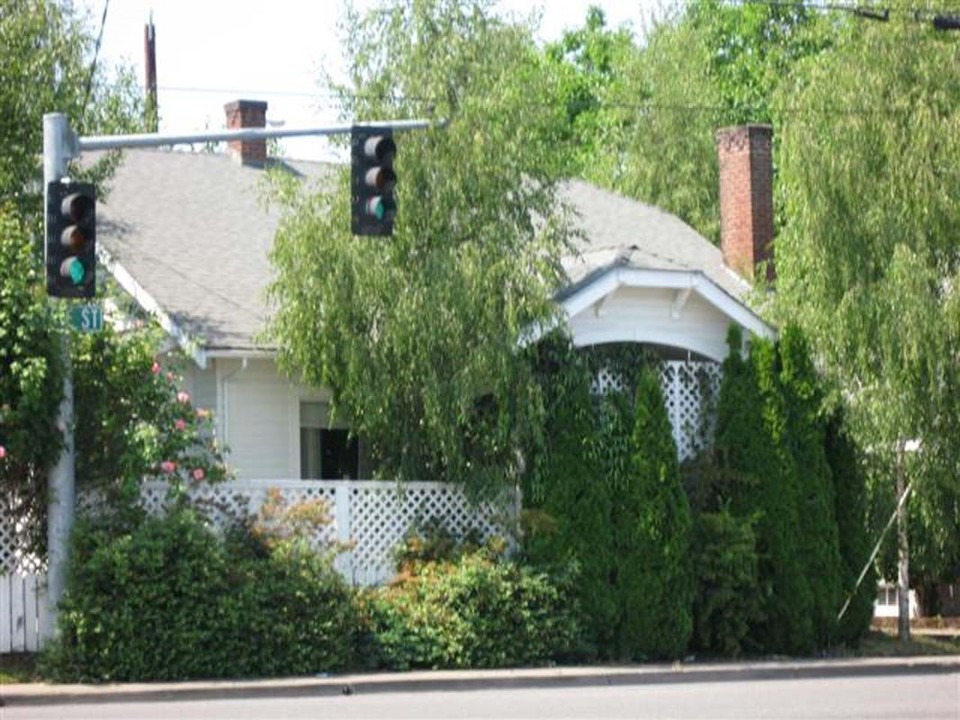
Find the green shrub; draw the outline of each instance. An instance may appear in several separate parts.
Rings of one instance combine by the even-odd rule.
[[[623,608],[619,638],[621,653],[624,657],[670,659],[683,656],[692,632],[692,608],[694,585],[690,555],[691,543],[691,521],[689,505],[680,478],[676,449],[657,374],[649,367],[643,367],[637,382],[636,413],[632,436],[632,456],[626,484],[621,493],[615,514],[622,558],[619,581]]]
[[[737,657],[747,648],[749,631],[760,619],[760,587],[755,533],[751,521],[736,516],[725,508],[717,512],[705,512],[697,515],[694,554],[697,571],[698,583],[694,607],[694,647],[710,655]]]
[[[826,455],[831,468],[835,488],[836,516],[838,527],[842,596],[844,601],[853,590],[871,551],[871,544],[867,529],[867,497],[865,476],[857,448],[845,430],[842,414],[837,413],[828,421],[826,436]],[[877,574],[872,563],[866,576],[855,593],[838,627],[838,639],[844,643],[855,644],[869,631],[874,609],[873,604],[876,597]]]
[[[543,663],[565,653],[574,643],[577,633],[576,614],[570,600],[570,578],[552,578],[481,551],[463,554],[457,562],[426,562],[417,565],[391,585],[367,591],[362,599],[375,666],[398,670],[413,668],[493,668]]]
[[[578,354],[569,339],[552,336],[539,344],[540,379],[543,384],[546,410],[545,446],[536,458],[524,489],[524,515],[523,551],[532,564],[539,567],[563,567],[572,561],[579,566],[578,582],[574,592],[582,613],[583,645],[578,652],[587,658],[608,654],[616,638],[621,605],[613,581],[619,560],[614,547],[614,526],[611,521],[616,493],[610,474],[604,470],[608,453],[598,431],[598,418],[590,392],[590,371],[582,355]]]
[[[146,519],[138,527],[124,532],[107,532],[88,521],[78,525],[65,597],[61,605],[59,640],[49,649],[44,665],[46,674],[56,680],[136,681],[299,674],[342,669],[351,665],[357,619],[352,593],[331,567],[329,558],[310,552],[298,540],[258,546],[255,538],[245,537],[245,542],[225,541],[212,534],[191,510],[178,507],[163,517]]]

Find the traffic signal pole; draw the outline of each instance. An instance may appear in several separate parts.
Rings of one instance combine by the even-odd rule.
[[[69,333],[64,333],[61,339],[61,359],[63,371],[63,392],[57,425],[62,434],[61,454],[48,479],[48,506],[47,529],[48,546],[47,563],[47,582],[44,606],[40,614],[41,636],[45,641],[53,638],[56,632],[57,607],[64,592],[70,535],[72,530],[75,506],[75,463],[73,421],[73,388]],[[48,206],[46,194],[51,183],[66,176],[69,160],[73,157],[69,144],[71,133],[66,116],[57,113],[43,115],[43,137],[44,209]]]
[[[85,151],[157,147],[174,145],[225,141],[350,134],[355,127],[376,127],[399,131],[414,130],[447,125],[445,120],[418,119],[332,125],[306,128],[252,128],[179,134],[163,134],[159,133],[80,137],[73,132],[65,115],[60,113],[44,114],[43,130],[44,207],[47,207],[47,189],[51,183],[66,178],[69,162]],[[75,509],[75,465],[73,425],[74,415],[72,369],[70,363],[69,334],[65,334],[61,342],[64,374],[63,395],[57,425],[64,437],[61,454],[49,478],[47,587],[44,610],[41,614],[41,635],[44,640],[51,639],[56,634],[57,608],[64,591],[69,544]]]

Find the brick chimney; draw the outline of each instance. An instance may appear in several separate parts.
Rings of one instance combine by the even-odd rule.
[[[227,129],[254,128],[264,128],[266,124],[266,118],[267,102],[247,100],[236,100],[225,105]],[[263,167],[267,161],[266,142],[265,138],[256,140],[229,141],[228,146],[231,157],[239,164],[246,166]]]
[[[771,283],[775,278],[773,259],[773,192],[772,127],[768,125],[744,125],[719,130],[716,135],[719,164],[719,180],[721,227],[721,247],[724,263],[745,278],[753,280],[758,263],[766,262],[766,279]]]

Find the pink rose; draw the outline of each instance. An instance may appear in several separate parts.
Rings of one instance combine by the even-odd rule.
[[[176,468],[176,463],[168,460],[161,463],[161,470],[165,473],[169,474],[175,472]]]
[[[181,403],[188,403],[190,400],[190,394],[184,391],[180,391],[177,395],[177,400]]]
[[[175,428],[176,430],[181,431],[185,429],[186,427],[186,423],[184,419],[177,419],[175,422]]]
[[[196,413],[198,419],[204,420],[209,418],[212,414],[210,410],[205,408],[197,408]]]
[[[161,368],[158,362],[154,362],[151,368],[151,372],[156,375],[160,373],[161,369]]]
[[[205,471],[201,468],[195,468],[192,472],[193,479],[198,482],[203,480],[205,476]]]
[[[6,449],[4,446],[0,445],[0,459],[2,459],[6,457],[7,453]]]

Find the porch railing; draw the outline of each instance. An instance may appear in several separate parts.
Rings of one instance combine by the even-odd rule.
[[[205,509],[213,524],[220,525],[242,514],[256,514],[265,502],[271,489],[278,491],[287,505],[316,500],[326,501],[330,510],[331,522],[319,530],[313,540],[319,544],[335,541],[348,548],[337,556],[335,566],[347,580],[358,585],[372,585],[388,581],[394,573],[394,552],[407,533],[429,521],[438,521],[454,535],[464,535],[473,532],[484,538],[507,533],[519,510],[519,497],[513,493],[501,503],[472,504],[460,487],[436,482],[408,482],[401,485],[394,482],[351,480],[239,480],[217,485],[202,485],[188,490],[192,499]],[[164,483],[147,483],[143,490],[143,504],[148,511],[161,512],[168,488]]]

